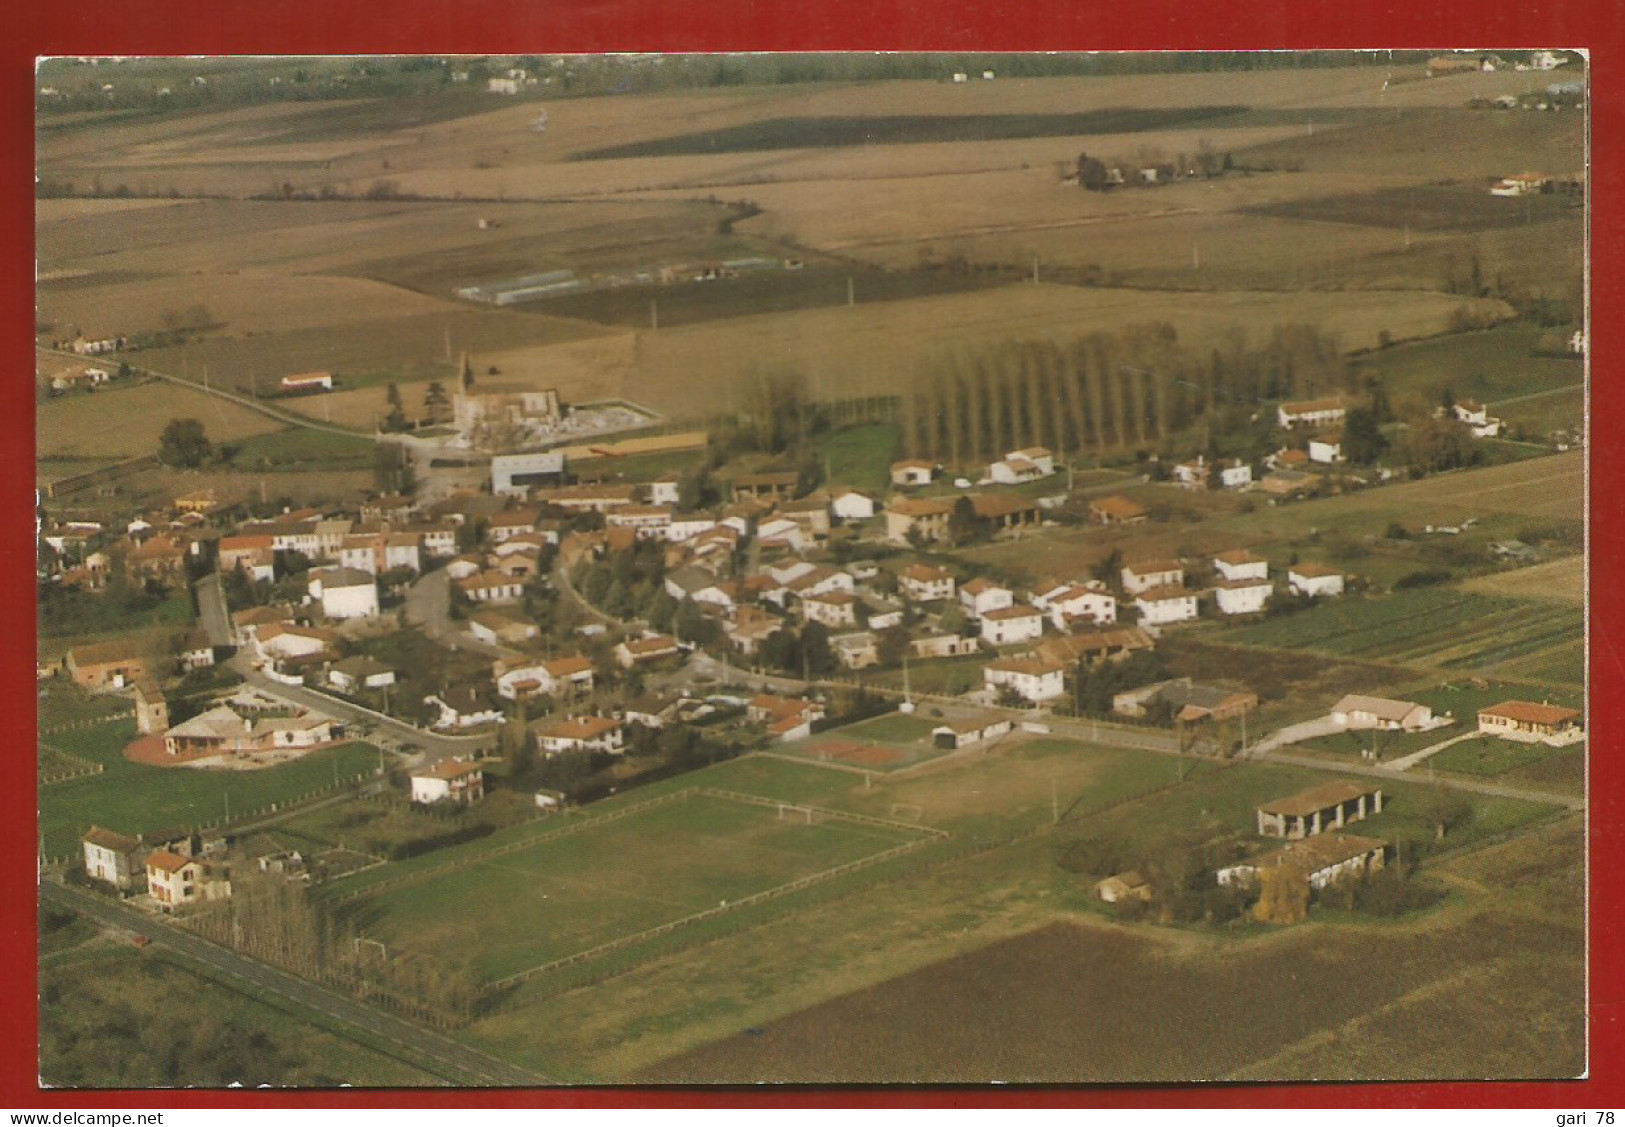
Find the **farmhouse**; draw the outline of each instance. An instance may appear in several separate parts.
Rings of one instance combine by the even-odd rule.
[[[199,858],[182,856],[168,850],[157,850],[146,858],[147,891],[164,911],[171,912],[178,908],[200,902],[225,899],[230,896],[231,888],[227,871]]]
[[[536,498],[548,505],[573,512],[591,512],[606,513],[614,509],[637,503],[636,486],[627,485],[599,484],[566,486],[536,493]]]
[[[911,599],[918,602],[927,602],[953,598],[955,590],[955,581],[953,575],[942,568],[922,563],[915,563],[904,569],[899,575],[899,582],[905,594]]]
[[[98,827],[92,826],[82,839],[85,871],[90,878],[107,883],[122,891],[132,891],[138,884],[142,857],[146,851],[141,840]]]
[[[1257,832],[1262,836],[1298,839],[1322,833],[1381,812],[1383,807],[1383,795],[1380,789],[1351,782],[1335,782],[1314,788],[1286,798],[1266,803],[1257,808]]]
[[[992,661],[983,668],[985,686],[996,693],[1001,688],[1006,688],[1035,705],[1064,696],[1064,665],[1040,658],[1008,658]]]
[[[279,386],[279,391],[286,395],[329,391],[333,390],[334,378],[330,372],[313,372],[282,377]]]
[[[1195,683],[1188,677],[1165,681],[1117,694],[1113,698],[1113,712],[1120,715],[1143,719],[1154,705],[1167,705],[1170,716],[1187,724],[1209,719],[1219,721],[1241,716],[1258,708],[1258,700],[1255,694]]]
[[[1543,173],[1526,172],[1508,176],[1496,182],[1490,189],[1490,194],[1498,196],[1511,197],[1535,194],[1546,190],[1552,179]]]
[[[1120,572],[1124,591],[1131,595],[1161,587],[1182,585],[1184,581],[1183,564],[1176,560],[1155,560],[1125,565]]]
[[[747,702],[747,717],[750,722],[767,725],[770,732],[780,734],[825,718],[826,708],[821,702],[797,698],[789,698],[768,694],[759,694]]]
[[[1221,613],[1227,615],[1237,615],[1261,613],[1265,608],[1269,598],[1273,592],[1273,583],[1267,579],[1248,578],[1244,579],[1220,579],[1214,586],[1216,605]]]
[[[933,462],[917,459],[906,459],[893,463],[890,467],[890,480],[893,485],[905,487],[929,485],[934,478],[937,467]]]
[[[1229,489],[1243,489],[1252,483],[1252,468],[1247,463],[1234,459],[1222,459],[1209,463],[1203,454],[1194,459],[1174,466],[1172,472],[1175,481],[1182,487],[1197,490],[1205,490],[1217,483],[1217,487]]]
[[[1144,591],[1135,596],[1134,603],[1140,614],[1141,623],[1154,626],[1193,620],[1198,616],[1198,594],[1179,586],[1168,585],[1154,588]]]
[[[337,635],[329,629],[302,627],[282,622],[273,622],[256,627],[252,639],[254,649],[262,658],[281,659],[295,659],[315,657],[327,651],[337,640]]]
[[[1033,650],[1036,654],[1047,659],[1067,663],[1125,658],[1135,652],[1154,649],[1155,641],[1143,630],[1136,626],[1121,629],[1093,631],[1043,641]]]
[[[1288,573],[1288,584],[1293,593],[1317,597],[1339,596],[1344,592],[1344,575],[1335,569],[1314,563],[1301,563],[1290,566]]]
[[[1580,712],[1575,709],[1532,702],[1513,700],[1482,709],[1478,712],[1478,730],[1482,733],[1520,742],[1538,742],[1559,747],[1585,738]]]
[[[1249,862],[1217,870],[1215,875],[1219,884],[1249,886],[1257,882],[1261,872],[1274,868],[1287,868],[1317,892],[1342,876],[1352,876],[1380,870],[1385,864],[1387,845],[1381,840],[1343,833],[1329,833],[1293,842],[1280,850]]]
[[[412,772],[410,779],[412,803],[425,805],[443,802],[466,805],[479,801],[483,796],[483,767],[478,761],[450,758]]]
[[[330,742],[343,734],[343,725],[326,717],[302,711],[291,717],[270,717],[252,721],[225,705],[220,705],[169,729],[164,736],[165,751],[171,755],[205,755],[245,754],[282,748],[306,749]]]
[[[614,652],[617,662],[624,668],[661,660],[678,654],[681,648],[674,637],[664,634],[635,639],[626,639],[616,645]]]
[[[996,646],[1015,644],[1032,640],[1043,636],[1043,615],[1035,608],[1023,605],[1004,607],[989,611],[980,617],[981,635],[984,641]]]
[[[1310,438],[1307,447],[1308,456],[1310,461],[1321,464],[1337,464],[1344,460],[1342,449],[1342,431],[1332,431]]]
[[[836,591],[825,594],[808,595],[801,599],[799,605],[804,620],[818,622],[832,629],[848,628],[857,625],[856,609],[859,603],[858,597],[848,592]]]
[[[606,717],[587,715],[568,719],[542,728],[537,732],[538,744],[548,756],[569,751],[599,751],[619,754],[623,749],[623,726],[621,721]]]
[[[1040,510],[1035,502],[1014,493],[988,493],[969,496],[975,519],[991,524],[995,531],[1014,529],[1038,523]]]
[[[1277,411],[1278,425],[1284,429],[1294,429],[1302,427],[1318,428],[1343,424],[1346,414],[1346,407],[1340,399],[1333,397],[1312,400],[1285,402],[1279,405]]]
[[[145,658],[138,653],[130,642],[115,640],[73,647],[69,650],[65,660],[67,670],[76,684],[91,691],[122,689],[147,673]]]
[[[613,528],[625,528],[633,530],[638,539],[669,539],[672,522],[672,511],[668,506],[648,505],[627,505],[606,514],[606,526]]]
[[[1351,694],[1343,697],[1331,708],[1330,717],[1333,722],[1344,728],[1416,731],[1435,726],[1432,711],[1428,706],[1411,702]]]
[[[960,720],[950,721],[936,727],[932,732],[934,745],[939,749],[952,750],[999,737],[1012,731],[1013,723],[1009,718],[991,715],[981,715]]]
[[[989,464],[988,476],[993,482],[1003,484],[1019,484],[1050,476],[1054,473],[1053,452],[1041,447],[1034,447],[1007,453],[1004,459]]]

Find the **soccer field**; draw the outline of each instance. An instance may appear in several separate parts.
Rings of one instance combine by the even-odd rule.
[[[803,808],[776,809],[694,792],[688,796],[611,821],[587,822],[578,830],[539,841],[535,845],[429,871],[417,879],[363,898],[352,908],[366,935],[393,947],[472,954],[480,977],[492,981],[919,840],[909,832],[814,815],[810,823]],[[484,842],[469,849],[490,851]]]

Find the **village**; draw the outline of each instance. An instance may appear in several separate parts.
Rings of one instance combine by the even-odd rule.
[[[1584,1068],[1584,856],[1589,768],[1586,58],[1572,51],[1160,55],[678,56],[62,61],[40,71],[39,288],[35,335],[37,678],[42,1077],[159,1083],[470,1085],[1226,1080],[1575,1073]],[[163,1060],[125,1059],[110,1028],[174,1041]]]

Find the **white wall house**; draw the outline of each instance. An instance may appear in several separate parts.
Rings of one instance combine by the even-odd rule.
[[[1341,437],[1321,436],[1309,438],[1307,450],[1310,461],[1322,464],[1336,464],[1344,461]]]
[[[483,797],[483,768],[478,762],[448,758],[413,773],[410,778],[412,803],[425,805],[443,802],[470,804]]]
[[[1014,594],[1011,590],[984,578],[979,577],[959,587],[959,598],[962,605],[971,616],[979,618],[990,611],[1012,606],[1014,602]]]
[[[1182,563],[1172,560],[1164,560],[1128,564],[1121,569],[1122,584],[1126,593],[1132,595],[1163,587],[1183,585],[1184,572]]]
[[[1049,593],[1046,598],[1047,608],[1053,624],[1058,631],[1065,633],[1081,622],[1091,622],[1098,626],[1113,625],[1117,620],[1117,600],[1101,583],[1092,582]]]
[[[955,591],[955,581],[952,574],[940,568],[924,564],[913,564],[899,573],[899,583],[906,595],[919,603],[953,598]]]
[[[831,508],[834,515],[842,521],[861,521],[873,518],[878,510],[876,499],[862,492],[855,490],[844,490],[836,493],[831,502]]]
[[[985,687],[995,691],[1006,686],[1029,702],[1037,704],[1065,696],[1064,667],[1060,664],[1032,658],[1012,658],[992,661],[983,668]]]
[[[1197,594],[1177,586],[1163,586],[1138,593],[1134,600],[1143,624],[1155,626],[1193,620],[1198,617]]]
[[[1345,592],[1344,575],[1337,570],[1313,563],[1303,563],[1290,567],[1288,573],[1289,588],[1295,593],[1318,597],[1339,596]]]
[[[989,611],[980,617],[981,637],[992,645],[1010,645],[1037,639],[1043,635],[1043,615],[1035,608],[1028,606],[1013,606]]]
[[[890,479],[893,485],[904,486],[921,486],[930,484],[935,475],[935,465],[927,461],[916,459],[906,459],[892,464],[890,468]]]
[[[1221,613],[1228,615],[1255,614],[1263,611],[1273,590],[1273,584],[1267,579],[1237,579],[1233,580],[1220,580],[1214,587],[1217,606]]]
[[[1341,424],[1346,416],[1346,408],[1341,401],[1335,398],[1281,403],[1278,407],[1277,421],[1280,427],[1286,429],[1302,427],[1320,427]]]
[[[1214,567],[1224,580],[1263,579],[1268,577],[1268,560],[1255,556],[1245,549],[1237,549],[1217,554],[1213,557]]]
[[[542,728],[537,734],[539,746],[549,755],[572,750],[601,751],[620,753],[623,749],[623,727],[621,721],[599,716],[580,716]]]

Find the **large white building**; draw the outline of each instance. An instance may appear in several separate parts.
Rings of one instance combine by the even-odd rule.
[[[1295,593],[1318,597],[1331,597],[1343,594],[1345,587],[1343,574],[1335,569],[1313,563],[1301,563],[1290,567],[1288,573],[1289,588]]]
[[[1221,613],[1228,615],[1236,615],[1260,613],[1265,609],[1268,600],[1273,591],[1273,583],[1267,579],[1246,578],[1220,580],[1214,587],[1217,606]]]
[[[995,691],[1005,686],[1026,700],[1035,704],[1065,696],[1064,668],[1061,664],[1035,658],[1009,658],[992,661],[983,668],[985,686]]]
[[[373,576],[359,569],[340,567],[312,571],[308,585],[308,591],[312,598],[320,601],[324,615],[331,619],[348,619],[374,617],[379,611],[377,586]]]
[[[1180,586],[1169,585],[1154,588],[1138,593],[1134,600],[1143,624],[1155,626],[1193,620],[1198,617],[1197,594]]]
[[[1035,608],[1028,606],[1011,606],[988,611],[980,617],[981,636],[984,640],[996,646],[1009,645],[1033,640],[1042,636],[1043,628],[1043,615]]]

